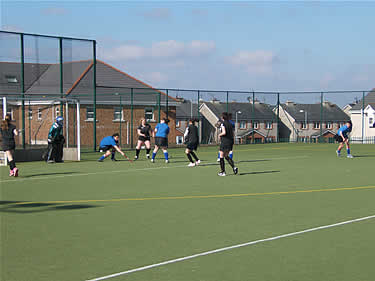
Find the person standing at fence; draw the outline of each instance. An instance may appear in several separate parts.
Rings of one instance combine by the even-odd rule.
[[[199,143],[199,138],[198,129],[195,125],[196,120],[195,122],[194,118],[189,120],[189,125],[186,129],[184,135],[185,142],[187,147],[186,148],[185,152],[190,162],[188,166],[193,167],[201,163],[199,159],[195,153],[194,150],[196,151],[198,147]],[[192,155],[194,157],[195,161],[192,159]]]
[[[17,177],[18,175],[18,169],[16,166],[14,157],[15,143],[15,139],[14,137],[18,135],[18,131],[16,130],[16,126],[11,123],[11,115],[7,114],[1,124],[0,130],[2,138],[2,148],[5,153],[10,166],[10,171],[9,176],[13,176]]]
[[[339,128],[339,129],[336,135],[334,136],[335,140],[339,142],[339,146],[336,152],[337,156],[340,157],[341,155],[341,150],[344,146],[344,144],[346,144],[347,152],[347,158],[353,158],[350,151],[350,147],[348,135],[352,130],[352,123],[351,121],[347,121],[345,125]]]
[[[220,131],[221,131],[219,135],[221,141],[220,146],[220,165],[221,171],[217,174],[220,176],[226,176],[224,158],[225,158],[232,168],[235,175],[236,174],[238,173],[238,169],[235,165],[233,161],[229,156],[229,152],[233,150],[234,139],[233,132],[233,127],[231,123],[229,121],[229,115],[226,111],[222,115],[222,117],[223,121],[220,126]]]
[[[151,146],[150,139],[152,130],[150,125],[147,123],[145,118],[141,118],[141,123],[137,130],[138,136],[138,140],[136,148],[136,152],[135,159],[136,161],[139,157],[139,155],[142,145],[143,144],[144,144],[146,148],[146,156],[148,160],[150,157]]]
[[[65,142],[65,139],[63,135],[63,123],[64,119],[62,116],[58,116],[53,124],[50,129],[48,135],[48,139],[47,160],[46,158],[47,163],[62,162],[63,162],[62,157],[63,159],[63,146]]]
[[[159,148],[162,148],[164,155],[166,164],[167,163],[169,163],[169,158],[167,149],[168,147],[168,135],[170,131],[170,129],[168,125],[170,119],[164,118],[156,126],[154,131],[155,139],[155,147],[153,151],[151,162],[155,162],[155,158]]]

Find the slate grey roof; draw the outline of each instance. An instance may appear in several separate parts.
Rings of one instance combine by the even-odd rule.
[[[252,128],[244,131],[242,130],[238,130],[237,137],[240,137],[241,138],[249,135],[253,133],[257,133],[263,136],[263,137],[267,137],[267,135],[265,135],[257,130]]]
[[[266,104],[260,103],[254,103],[254,113],[253,110],[253,103],[230,103],[228,106],[230,114],[232,112],[232,118],[234,121],[236,112],[241,111],[241,114],[237,114],[238,120],[249,121],[253,120],[260,121],[269,121],[276,120],[276,116],[273,112],[271,106]],[[220,103],[204,102],[216,116],[220,117],[222,113],[227,111],[227,103]]]
[[[182,119],[187,120],[191,118],[198,118],[198,105],[195,103],[190,102],[192,101],[186,100],[182,100],[180,104],[177,106],[176,111],[176,118],[178,119]]]
[[[288,103],[286,104],[281,104],[282,108],[287,112],[294,118],[296,122],[305,122],[305,110],[307,113],[307,122],[321,121],[321,107],[320,103],[318,104],[304,104]],[[349,116],[345,114],[345,112],[336,105],[329,103],[324,103],[323,110],[323,121],[330,121],[334,122],[351,120]],[[303,112],[299,111],[303,110]]]
[[[143,105],[158,106],[160,97],[160,103],[162,107],[166,107],[167,101],[169,106],[174,106],[179,103],[175,98],[168,96],[163,92],[159,91],[127,74],[99,60],[98,59],[96,70],[96,99],[98,104],[119,104],[121,95],[121,102],[125,105],[131,103],[131,88],[133,88],[133,105]],[[78,98],[83,103],[92,103],[93,99],[93,65],[91,60],[63,63],[63,92],[67,97]],[[25,77],[26,95],[36,97],[40,95],[52,97],[60,96],[60,64],[25,64]],[[15,94],[21,94],[21,89],[20,85],[21,77],[21,63],[12,63],[0,62],[0,95]],[[7,74],[8,75],[17,77],[18,83],[8,83],[6,79]]]
[[[364,109],[365,108],[366,108],[368,104],[375,104],[375,89],[372,89],[365,97]],[[358,103],[351,108],[351,111],[356,110],[361,110],[362,108],[363,103],[362,98]]]

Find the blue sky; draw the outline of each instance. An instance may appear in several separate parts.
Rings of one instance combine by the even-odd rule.
[[[2,0],[0,6],[0,19],[1,29],[6,30],[93,39],[98,41],[98,58],[107,62],[136,77],[156,87],[229,90],[284,91],[367,90],[375,86],[375,67],[374,48],[375,44],[373,12],[375,7],[375,2],[350,2],[328,1],[315,2],[277,1],[163,1],[10,1]]]

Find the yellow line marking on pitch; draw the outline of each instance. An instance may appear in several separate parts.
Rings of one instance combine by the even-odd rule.
[[[82,200],[60,201],[48,201],[40,202],[42,201],[28,202],[21,202],[10,204],[8,205],[18,205],[41,204],[59,204],[82,203],[109,202],[132,201],[137,201],[160,200],[166,200],[189,199],[201,199],[220,198],[243,197],[255,196],[270,195],[283,195],[287,194],[310,193],[323,192],[344,191],[353,190],[374,189],[375,186],[363,186],[359,187],[334,188],[320,189],[306,190],[286,191],[272,192],[256,193],[234,194],[210,195],[201,195],[181,196],[159,197],[132,198],[105,199]]]

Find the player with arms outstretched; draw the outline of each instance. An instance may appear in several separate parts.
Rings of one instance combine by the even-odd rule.
[[[101,151],[105,151],[105,154],[98,159],[98,162],[103,162],[105,158],[107,158],[112,153],[112,149],[114,149],[126,158],[127,158],[118,145],[119,135],[120,134],[116,133],[111,136],[104,137],[101,141],[99,146],[99,150]]]

